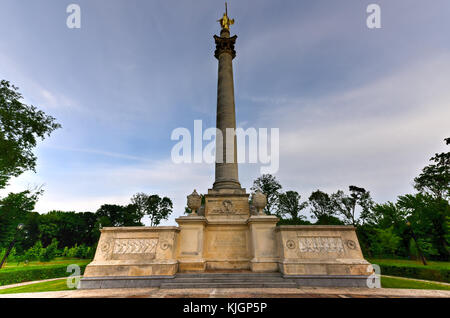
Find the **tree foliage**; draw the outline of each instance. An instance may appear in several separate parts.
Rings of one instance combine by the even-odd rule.
[[[384,255],[395,256],[401,241],[401,238],[395,232],[393,226],[386,228],[375,228],[374,230],[376,235],[372,235],[371,245],[372,253],[376,255]]]
[[[11,193],[0,201],[0,247],[7,246],[14,237],[18,224],[26,221],[28,213],[32,212],[36,203],[38,197],[41,193],[41,191],[33,192],[28,190],[18,193]]]
[[[109,227],[132,226],[142,226],[141,220],[144,214],[139,208],[137,204],[129,204],[125,206],[112,204],[104,204],[97,210],[96,214],[101,227]]]
[[[405,219],[410,223],[411,229],[415,234],[417,238],[417,246],[427,255],[439,255],[443,260],[448,259],[450,255],[449,247],[450,243],[448,239],[448,230],[446,222],[450,214],[450,205],[448,201],[440,198],[435,198],[431,195],[419,193],[414,195],[410,194],[398,197],[397,207],[404,211]]]
[[[288,191],[279,195],[279,204],[278,215],[283,217],[288,216],[293,220],[298,219],[305,219],[305,216],[299,215],[301,211],[307,207],[308,203],[306,202],[300,202],[301,196],[295,191]]]
[[[328,194],[319,190],[315,190],[309,197],[309,201],[310,211],[313,217],[319,221],[321,220],[330,219],[330,217],[334,216],[335,212],[333,202]]]
[[[22,97],[17,88],[8,81],[2,79],[0,82],[0,189],[6,186],[9,179],[20,175],[25,171],[30,170],[35,171],[37,157],[33,154],[33,150],[37,143],[37,139],[43,139],[56,129],[62,126],[55,122],[55,118],[47,115],[42,111],[33,106],[26,105],[21,102]]]
[[[363,188],[352,185],[349,187],[350,195],[346,195],[342,190],[338,190],[335,194],[332,195],[332,200],[334,208],[339,214],[343,216],[345,223],[355,226],[359,225],[361,221],[356,213],[357,205],[361,208],[360,216],[362,221],[370,211],[373,204],[369,191],[367,191]]]
[[[282,187],[278,181],[273,175],[269,174],[264,174],[256,179],[253,184],[251,188],[252,191],[256,191],[258,190],[265,194],[267,198],[267,204],[263,211],[267,214],[276,214],[276,210],[278,207],[280,191]]]
[[[445,153],[436,154],[429,160],[433,163],[423,168],[423,169],[420,175],[414,179],[414,188],[422,193],[426,193],[438,198],[450,200],[450,152]],[[447,145],[449,144],[450,138],[445,139]]]
[[[158,195],[148,195],[144,193],[139,193],[134,195],[131,200],[134,205],[136,205],[137,209],[141,214],[149,216],[151,224],[151,226],[156,226],[160,224],[161,220],[167,220],[169,215],[172,213],[173,205],[172,201],[167,197],[162,198]]]

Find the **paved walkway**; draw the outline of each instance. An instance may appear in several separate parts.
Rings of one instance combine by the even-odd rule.
[[[68,277],[62,277],[60,278],[55,278],[43,280],[37,281],[33,281],[20,283],[8,285],[0,286],[0,290],[16,287],[24,286],[27,285],[39,283],[53,281],[62,279],[66,279]]]
[[[336,298],[360,298],[409,297],[441,297],[450,298],[450,291],[437,290],[393,289],[345,288],[302,287],[304,288],[268,288],[264,289],[254,288],[239,288],[227,289],[223,288],[195,289],[168,289],[150,288],[128,289],[107,289],[85,290],[78,290],[51,292],[27,293],[5,294],[0,296],[0,298],[112,298],[193,298],[295,298],[327,297]],[[28,282],[9,285],[0,286],[0,289],[4,289],[38,283],[63,279],[67,277]],[[423,280],[392,276],[383,275],[383,276],[432,283],[436,283],[449,286],[448,283]]]
[[[130,289],[112,289],[80,290],[51,292],[10,294],[0,295],[0,298],[310,298],[314,297],[329,298],[394,298],[417,297],[439,297],[450,298],[450,291],[434,290],[391,289],[346,288],[314,288],[278,288],[256,289],[249,288],[223,289],[166,289],[152,288]]]
[[[409,280],[413,281],[417,281],[427,283],[439,284],[441,285],[450,286],[450,284],[448,283],[436,281],[424,280],[422,279],[410,278],[395,276],[386,275],[382,275],[383,277],[387,277],[399,279]]]

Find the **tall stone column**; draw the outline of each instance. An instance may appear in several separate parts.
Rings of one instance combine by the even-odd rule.
[[[214,37],[216,45],[215,56],[218,60],[218,82],[217,105],[217,118],[216,127],[222,134],[222,143],[218,137],[216,140],[216,157],[214,190],[227,189],[242,189],[238,179],[237,146],[235,131],[236,127],[235,102],[234,97],[233,69],[232,62],[236,54],[234,47],[237,36],[230,37],[229,29],[223,28],[219,37],[215,35]]]

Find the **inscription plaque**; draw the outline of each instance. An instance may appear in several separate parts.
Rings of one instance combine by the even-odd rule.
[[[246,246],[246,238],[245,233],[236,233],[233,235],[219,233],[215,235],[214,246],[217,247],[239,247],[241,248]]]

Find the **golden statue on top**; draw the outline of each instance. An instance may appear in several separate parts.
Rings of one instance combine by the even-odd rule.
[[[234,23],[234,19],[230,19],[227,14],[227,2],[225,2],[225,5],[226,11],[223,16],[222,19],[216,21],[219,22],[223,30],[224,29],[229,30],[230,25],[233,25]]]

